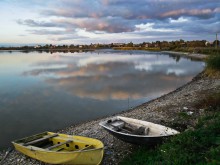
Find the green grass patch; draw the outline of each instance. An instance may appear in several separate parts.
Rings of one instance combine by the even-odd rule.
[[[185,119],[183,120],[191,118],[191,115],[187,114],[187,112],[180,112],[178,115],[180,119]]]
[[[183,165],[188,164],[186,165],[203,164],[220,164],[220,92],[215,94],[211,95],[197,104],[198,108],[205,108],[205,112],[208,112],[203,117],[199,118],[198,122],[194,130],[188,130],[180,134],[166,140],[163,144],[159,145],[154,148],[140,147],[130,155],[123,160],[120,164],[123,165],[144,165],[142,164],[165,165],[178,164]],[[179,114],[182,118],[187,118],[186,114]]]

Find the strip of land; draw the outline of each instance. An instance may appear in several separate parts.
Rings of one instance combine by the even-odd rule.
[[[204,109],[195,108],[196,103],[202,100],[207,96],[220,91],[220,78],[207,77],[203,72],[194,77],[192,81],[174,91],[167,94],[151,101],[143,104],[130,110],[117,114],[118,115],[144,120],[160,124],[171,127],[180,131],[183,131],[187,129],[192,129],[195,125],[199,117],[205,113]],[[64,133],[85,136],[99,139],[104,143],[105,147],[105,152],[104,157],[102,163],[104,165],[117,165],[123,158],[129,154],[134,150],[138,148],[138,146],[126,143],[117,139],[108,133],[100,127],[98,123],[102,120],[113,116],[109,116],[104,118],[95,120],[72,126],[59,131],[60,133]],[[43,163],[25,156],[13,150],[4,161],[4,164],[16,165],[19,164],[25,164],[40,165],[45,163]],[[190,114],[189,118],[182,118],[181,114]],[[0,157],[4,156],[5,152],[1,152]]]
[[[176,55],[183,56],[190,58],[199,59],[199,60],[203,60],[207,58],[207,55],[203,54],[195,53],[182,52],[170,51],[161,51],[164,53],[172,54]]]

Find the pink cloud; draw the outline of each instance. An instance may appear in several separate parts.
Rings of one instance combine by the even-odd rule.
[[[174,10],[166,12],[161,14],[161,17],[170,17],[174,16],[187,15],[197,16],[202,15],[208,15],[213,13],[214,12],[210,9],[190,9],[192,10],[184,9],[180,9],[178,10]]]

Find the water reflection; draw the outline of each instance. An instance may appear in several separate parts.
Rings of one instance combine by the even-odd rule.
[[[25,72],[24,75],[40,76],[43,75],[54,75],[51,77],[46,77],[45,82],[60,88],[71,94],[81,98],[91,98],[101,100],[107,100],[111,99],[124,100],[128,98],[134,99],[138,99],[149,96],[165,93],[180,85],[184,82],[190,81],[192,77],[202,69],[201,63],[191,62],[188,66],[189,60],[185,59],[178,59],[179,62],[172,60],[167,55],[163,55],[147,54],[149,55],[138,54],[130,56],[126,54],[116,55],[101,55],[91,55],[68,57],[59,56],[60,58],[59,63],[56,61],[43,61],[45,62],[34,64],[40,67],[47,66],[47,68],[38,68]],[[54,68],[54,64],[62,66],[64,67]],[[66,66],[62,65],[66,62]]]
[[[0,139],[0,149],[9,145],[10,140],[47,130],[53,131],[69,125],[111,114],[130,108],[173,90],[189,81],[203,69],[203,63],[182,58],[149,52],[135,51],[121,51],[103,50],[96,52],[73,53],[55,53],[51,54],[47,53],[29,52],[28,54],[20,52],[7,53],[7,52],[0,54],[0,118],[0,126],[1,130]]]

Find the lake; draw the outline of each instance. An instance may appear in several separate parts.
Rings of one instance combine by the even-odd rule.
[[[97,51],[74,53],[69,53],[23,52],[16,51],[10,52],[0,51],[0,127],[1,131],[0,138],[0,149],[7,148],[12,140],[44,131],[55,131],[66,127],[70,125],[117,113],[131,108],[170,92],[192,80],[193,77],[203,70],[205,63],[198,61],[193,61],[187,58],[177,57],[159,52],[135,51],[97,50]]]

